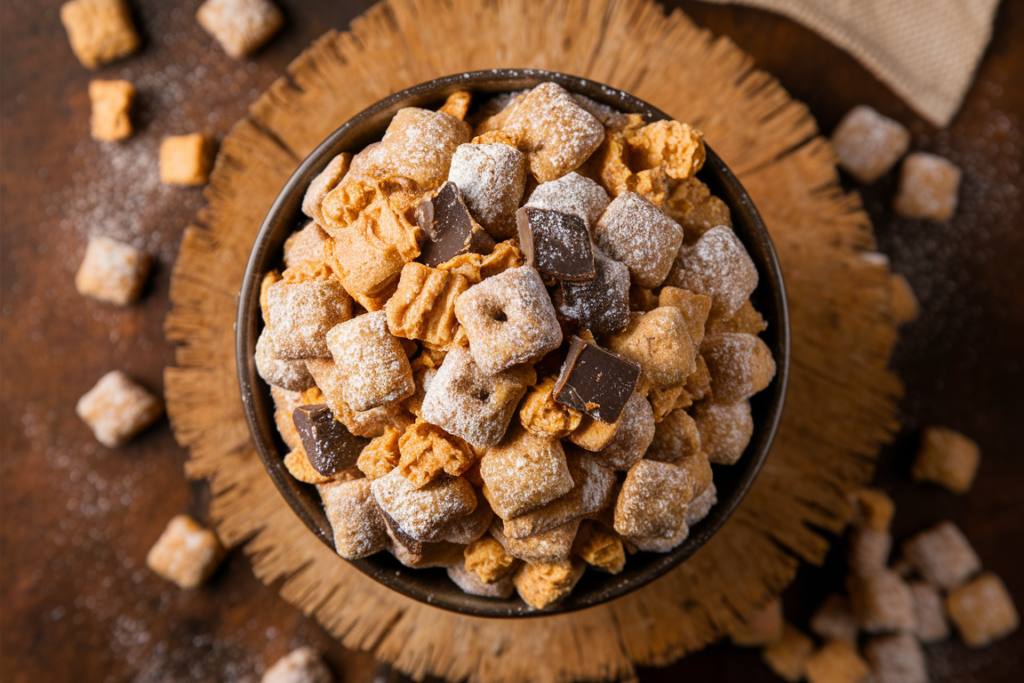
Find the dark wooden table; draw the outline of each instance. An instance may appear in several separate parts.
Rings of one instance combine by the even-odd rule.
[[[251,62],[236,64],[220,53],[193,20],[198,1],[132,0],[146,43],[140,55],[96,72],[97,77],[130,77],[142,91],[139,133],[122,153],[102,152],[88,137],[88,72],[73,59],[57,15],[61,0],[11,0],[0,7],[2,122],[2,256],[0,318],[2,337],[0,553],[3,679],[11,681],[120,681],[257,680],[263,667],[301,643],[321,649],[344,682],[370,682],[377,668],[369,655],[343,650],[321,629],[253,577],[247,559],[236,550],[206,588],[184,593],[148,572],[143,558],[170,516],[183,510],[203,519],[209,494],[181,474],[185,457],[164,422],[121,450],[102,449],[74,413],[74,402],[106,371],[120,367],[158,391],[173,352],[162,336],[170,271],[183,227],[202,202],[198,190],[162,189],[155,180],[154,148],[163,135],[203,130],[223,135],[255,96],[317,35],[350,22],[369,1],[281,0],[288,13],[288,27]],[[896,540],[946,517],[963,527],[988,568],[1000,574],[1024,609],[1022,422],[1024,418],[1024,215],[1021,208],[1024,89],[1024,0],[1005,0],[997,17],[994,37],[963,110],[949,129],[941,132],[925,123],[847,55],[789,20],[754,10],[680,2],[697,23],[731,37],[810,108],[827,133],[854,104],[867,103],[911,126],[915,148],[946,154],[965,169],[960,212],[948,226],[894,218],[886,209],[895,187],[892,176],[863,191],[881,247],[919,293],[923,318],[906,327],[893,362],[907,386],[904,431],[883,456],[877,480],[897,499]],[[88,234],[96,230],[132,239],[159,256],[144,302],[122,311],[78,296],[72,282]],[[908,471],[920,426],[934,422],[958,428],[978,439],[985,455],[974,490],[965,498],[910,482]],[[1024,630],[992,648],[972,653],[955,641],[927,648],[934,681],[1022,681]],[[664,670],[642,672],[644,681],[707,680],[776,681],[755,653],[719,644]],[[823,595],[842,586],[842,562],[836,550],[822,568],[805,567],[784,597],[788,614],[800,626]]]

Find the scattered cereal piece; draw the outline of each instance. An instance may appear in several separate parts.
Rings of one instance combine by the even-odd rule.
[[[520,428],[514,428],[500,444],[489,449],[481,459],[480,473],[484,481],[483,493],[501,519],[510,519],[534,510],[569,492],[574,485],[562,446],[558,440],[548,439],[534,435]]]
[[[681,288],[709,297],[712,302],[710,314],[712,318],[732,318],[758,286],[758,272],[746,249],[730,228],[720,226],[708,230],[694,245],[681,247],[664,284]]]
[[[569,558],[577,532],[582,520],[576,519],[549,530],[520,539],[505,536],[502,530],[503,526],[501,521],[497,520],[491,526],[490,533],[505,549],[512,556],[525,562],[536,563],[560,562]]]
[[[524,207],[531,207],[573,214],[581,218],[591,231],[611,201],[607,193],[598,183],[577,173],[572,172],[552,181],[540,184],[534,189]]]
[[[889,171],[906,152],[910,144],[910,131],[898,122],[881,114],[868,105],[858,105],[851,109],[838,124],[831,137],[831,143],[839,158],[839,166],[861,183],[870,184]]]
[[[284,17],[278,8],[269,0],[207,0],[199,9],[196,16],[198,22],[207,33],[214,37],[228,55],[238,60],[255,52],[269,40],[283,25]]]
[[[945,221],[950,219],[956,211],[959,188],[962,172],[956,165],[941,156],[922,152],[914,152],[907,155],[901,168],[899,188],[893,202],[893,210],[897,215],[909,217]]]
[[[665,200],[664,210],[666,214],[680,225],[684,232],[684,243],[693,244],[710,229],[719,226],[733,227],[728,207],[721,199],[711,194],[707,186],[694,176],[684,181],[676,184]]]
[[[766,388],[775,376],[776,366],[771,350],[760,338],[749,334],[721,333],[706,338],[700,348],[711,376],[712,391],[717,402],[732,403],[746,399]]]
[[[93,139],[104,141],[122,140],[130,136],[132,132],[130,110],[136,95],[136,90],[130,82],[123,80],[92,80],[88,89],[91,105],[90,126]]]
[[[911,471],[913,478],[917,481],[930,481],[944,486],[955,493],[963,494],[969,490],[974,480],[980,461],[980,449],[977,443],[960,433],[944,427],[927,427],[922,434],[921,445]]]
[[[415,390],[410,364],[399,340],[389,331],[386,314],[382,311],[362,315],[334,326],[326,335],[327,345],[342,376],[342,388],[345,401],[354,411],[364,411],[411,396]]]
[[[334,157],[323,170],[312,180],[303,198],[302,207],[303,213],[321,225],[325,225],[325,221],[322,209],[322,204],[327,195],[336,188],[351,169],[352,155],[348,153],[343,153]]]
[[[654,418],[650,403],[638,393],[634,392],[621,412],[613,439],[602,449],[594,453],[595,460],[616,471],[628,471],[646,453],[654,438],[655,430]]]
[[[80,294],[122,306],[132,303],[138,299],[150,269],[151,259],[147,254],[131,246],[106,237],[93,237],[89,240],[83,260],[76,275],[75,284]]]
[[[858,631],[857,621],[853,613],[848,600],[839,594],[831,594],[822,603],[815,612],[810,621],[810,631],[825,641],[836,640],[842,640],[855,644],[857,639]]]
[[[526,159],[519,150],[509,144],[464,144],[455,149],[447,179],[459,187],[468,208],[492,238],[505,239],[514,236],[516,231],[514,215],[524,192],[526,176]]]
[[[527,604],[536,609],[545,609],[569,595],[585,571],[586,564],[578,558],[569,558],[559,562],[526,564],[518,570],[514,576],[514,584],[519,595]]]
[[[865,575],[886,569],[888,559],[892,544],[892,538],[888,531],[879,531],[869,528],[854,528],[849,532],[847,561],[851,572],[858,575]]]
[[[438,192],[421,203],[416,210],[417,224],[427,238],[421,246],[419,261],[426,266],[435,267],[460,255],[468,253],[489,254],[495,246],[494,240],[473,218],[456,183],[447,180]]]
[[[574,335],[570,342],[570,347],[553,390],[554,400],[607,424],[618,423],[622,412],[636,389],[641,371],[639,364],[603,349]]]
[[[781,601],[777,599],[770,603],[767,607],[753,615],[749,620],[731,633],[731,640],[734,645],[745,647],[762,647],[769,646],[781,640],[783,636],[784,626],[784,619]]]
[[[451,581],[467,594],[490,598],[509,599],[515,591],[513,579],[511,575],[490,583],[483,582],[478,575],[459,564],[447,566],[447,573]]]
[[[327,342],[327,334],[337,325],[351,318],[352,303],[350,298],[337,280],[318,280],[292,283],[282,280],[267,288],[267,308],[269,333],[273,343],[274,357],[284,360],[294,360],[331,357]]]
[[[694,456],[701,452],[701,442],[696,423],[690,415],[683,410],[674,410],[655,426],[654,436],[645,456],[651,460],[669,463],[674,463],[686,458]]]
[[[496,582],[511,575],[516,568],[517,562],[511,555],[507,554],[502,544],[490,536],[483,536],[482,538],[469,544],[464,551],[465,562],[464,567],[475,574],[481,582],[489,584]]]
[[[967,539],[952,522],[944,521],[933,527],[920,533],[904,542],[902,549],[904,555],[918,571],[919,575],[927,581],[944,590],[952,590],[962,585],[981,569],[981,561]]]
[[[946,597],[946,610],[959,632],[965,644],[974,648],[986,646],[1002,638],[1016,630],[1019,625],[1019,617],[1011,597],[1001,579],[991,572],[985,572],[970,583],[954,590]]]
[[[590,235],[585,222],[574,214],[529,207],[524,207],[516,212],[519,240],[528,266],[535,268],[543,277],[563,281],[591,281],[595,278],[594,258]]]
[[[398,337],[420,340],[444,348],[453,340],[458,324],[455,314],[455,301],[469,286],[467,279],[461,275],[435,269],[419,263],[411,262],[403,266],[397,290],[388,301],[385,308],[388,326],[392,334]]]
[[[788,623],[784,623],[782,636],[779,640],[766,648],[762,652],[762,660],[779,676],[790,683],[797,683],[803,677],[806,663],[815,648],[813,640]]]
[[[610,257],[623,263],[628,267],[635,282],[642,287],[653,288],[660,286],[673,267],[673,259],[682,242],[683,229],[647,200],[633,192],[625,192],[612,201],[599,220],[594,231],[595,244]]]
[[[903,633],[871,638],[865,643],[865,654],[874,672],[872,683],[928,683],[929,679],[924,653],[919,642],[913,635]]]
[[[207,580],[214,572],[225,556],[225,550],[214,532],[205,528],[188,515],[181,514],[172,518],[156,543],[147,554],[146,562],[150,569],[162,577],[186,589],[196,588]]]
[[[694,498],[693,482],[683,469],[670,464],[640,459],[629,471],[624,481],[615,507],[614,530],[627,539],[669,538],[684,525],[688,504]]]
[[[343,470],[355,466],[362,448],[366,445],[366,441],[353,435],[337,420],[329,407],[321,404],[299,406],[293,413],[293,420],[310,463],[320,474],[331,477]]]
[[[452,476],[458,476],[465,472],[475,461],[476,457],[469,446],[459,438],[446,433],[438,427],[419,419],[406,430],[399,440],[399,447],[401,458],[397,469],[417,488],[421,488],[439,476],[442,471]]]
[[[309,484],[322,484],[331,481],[333,477],[324,475],[317,471],[311,464],[307,455],[303,448],[298,448],[288,453],[283,460],[286,469],[292,477],[301,482]]]
[[[921,581],[914,581],[909,584],[914,600],[917,627],[915,633],[922,643],[932,643],[944,640],[949,637],[949,627],[944,610],[942,597],[935,586]]]
[[[862,630],[871,634],[911,630],[915,629],[915,617],[913,597],[908,585],[896,573],[889,570],[883,570],[864,575],[851,575],[847,581],[852,608]]]
[[[123,372],[116,370],[104,375],[93,388],[79,399],[76,408],[77,415],[89,426],[100,443],[111,448],[121,446],[154,422],[164,413],[163,403],[160,399],[132,380]]]
[[[852,509],[852,515],[851,524],[856,527],[872,529],[878,531],[888,531],[895,511],[894,501],[885,492],[875,488],[864,488],[853,492],[849,496]]]
[[[689,504],[686,519],[686,526],[693,527],[707,516],[713,506],[717,504],[717,490],[713,480],[703,492]]]
[[[159,154],[161,182],[165,184],[199,186],[206,184],[213,162],[213,145],[211,140],[202,134],[195,133],[186,135],[167,137],[162,141]]]
[[[699,433],[703,450],[708,456],[711,463],[730,465],[735,464],[742,456],[753,434],[753,423],[749,400],[731,404],[722,404],[710,401],[702,401],[696,405],[692,413]]]
[[[629,310],[630,278],[628,268],[623,264],[606,257],[598,250],[593,249],[595,274],[593,280],[580,282],[559,281],[554,292],[554,301],[557,314],[573,331],[585,329],[597,335],[611,334],[625,328],[629,321]]]
[[[538,436],[559,439],[566,437],[581,424],[582,413],[567,406],[557,403],[551,395],[556,383],[556,378],[549,376],[530,389],[521,404],[519,414],[520,422],[526,430]]]
[[[893,318],[897,325],[901,325],[914,321],[919,316],[920,310],[918,302],[911,286],[906,278],[902,274],[892,273],[889,278],[890,290],[890,307]]]
[[[857,652],[854,645],[846,641],[838,640],[827,643],[806,660],[804,670],[804,675],[808,683],[860,683],[866,679],[871,672],[871,668]]]
[[[573,543],[572,552],[583,560],[589,565],[611,574],[618,574],[625,568],[626,555],[623,543],[615,534],[608,531],[601,525],[590,520],[584,520],[581,524]]]
[[[318,653],[308,646],[303,646],[292,651],[280,659],[264,673],[260,683],[333,683],[334,677]]]
[[[370,555],[386,548],[389,542],[381,512],[374,498],[371,481],[366,479],[332,481],[317,486],[329,521],[333,530],[335,549],[340,556],[346,559],[357,559]]]
[[[124,0],[72,0],[61,7],[60,18],[67,32],[72,50],[83,66],[92,69],[126,56],[136,51],[141,43],[132,21],[130,9]]]
[[[301,360],[285,360],[277,359],[274,355],[274,346],[268,330],[264,329],[258,338],[255,351],[255,365],[260,377],[269,384],[293,391],[301,392],[314,386],[314,381],[306,366],[305,362]]]

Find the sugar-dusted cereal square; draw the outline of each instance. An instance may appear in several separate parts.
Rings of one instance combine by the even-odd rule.
[[[147,554],[146,562],[150,569],[162,577],[186,589],[196,588],[211,576],[225,556],[225,550],[214,532],[205,528],[189,516],[182,514],[171,519],[161,536]]]
[[[879,531],[869,528],[853,528],[848,535],[848,545],[847,560],[850,571],[858,575],[864,575],[880,571],[886,568],[892,544],[892,538],[888,531]]]
[[[686,526],[692,527],[701,521],[706,518],[712,508],[718,503],[717,494],[717,489],[713,481],[707,485],[706,489],[689,504],[686,517]],[[701,455],[706,461],[706,456]]]
[[[342,376],[342,390],[346,402],[354,411],[364,411],[407,398],[413,394],[415,389],[410,363],[400,341],[389,331],[385,311],[364,314],[335,326],[326,335],[327,345]]]
[[[750,334],[734,333],[720,333],[705,338],[700,348],[710,373],[715,400],[727,403],[737,402],[749,398],[767,387],[775,375],[776,365],[770,349],[759,337]]]
[[[305,361],[299,360],[288,360],[278,359],[275,355],[274,344],[266,327],[258,338],[255,351],[255,362],[258,373],[267,383],[291,391],[304,391],[316,385],[308,370]]]
[[[683,240],[683,229],[650,202],[634,192],[624,192],[614,199],[601,216],[594,230],[594,243],[609,257],[625,264],[629,269],[634,281],[643,288],[659,287],[669,274],[676,254]]]
[[[655,425],[654,437],[644,457],[656,461],[672,463],[694,456],[701,452],[700,436],[696,423],[690,415],[684,410],[679,409],[671,412],[660,422]]]
[[[463,546],[465,546],[478,540],[486,534],[496,517],[487,500],[481,496],[477,496],[477,505],[471,514],[453,520],[444,527],[439,534],[440,540]],[[479,478],[474,476],[473,471],[478,465],[478,460],[473,467],[465,473],[466,480],[479,487]]]
[[[916,626],[915,633],[922,643],[931,643],[945,640],[949,635],[949,626],[945,614],[942,595],[934,585],[921,581],[914,581],[909,584],[914,600],[916,620]]]
[[[695,405],[692,413],[700,438],[703,451],[707,454],[711,463],[729,465],[735,464],[742,456],[753,434],[753,423],[749,401],[726,404],[705,400]]]
[[[331,279],[296,282],[279,281],[271,285],[266,291],[268,327],[273,344],[274,357],[284,360],[319,359],[331,357],[327,342],[327,334],[336,326],[351,318],[352,301],[339,281]]]
[[[60,18],[67,32],[72,50],[83,66],[92,69],[126,56],[138,50],[140,40],[131,17],[131,12],[125,0],[72,0],[61,7]]]
[[[629,471],[624,481],[615,506],[614,530],[627,539],[670,538],[684,525],[688,504],[694,497],[694,482],[684,469],[670,464],[640,459]]]
[[[469,281],[462,275],[432,268],[416,262],[409,262],[403,267],[396,292],[389,299],[385,308],[389,330],[396,336],[423,341],[441,348],[447,347],[453,339],[459,324],[455,314],[455,304],[459,296],[469,288]]]
[[[346,481],[341,480],[328,482],[317,486],[324,508],[333,531],[335,550],[342,557],[348,559],[356,559],[368,556],[386,548],[389,543],[382,518],[372,492],[371,481],[365,478]]]
[[[626,328],[610,337],[607,343],[610,350],[640,364],[643,370],[642,385],[649,388],[661,388],[679,385],[696,370],[696,350],[693,345],[686,320],[680,310],[674,307],[659,307],[646,313],[632,315],[630,323]]]
[[[93,237],[89,239],[84,258],[75,277],[76,289],[83,295],[122,306],[132,303],[138,299],[149,272],[152,260],[149,255],[134,247],[107,237]]]
[[[881,114],[870,106],[858,105],[853,108],[840,120],[831,137],[831,143],[839,158],[839,166],[861,183],[870,184],[890,170],[906,152],[910,144],[910,131],[897,121]]]
[[[480,472],[484,482],[483,492],[497,515],[503,519],[510,519],[534,510],[569,492],[573,484],[565,454],[560,441],[535,435],[519,427],[510,430],[500,444],[489,449],[481,459]]]
[[[974,480],[980,461],[980,449],[977,443],[959,432],[943,427],[928,427],[923,432],[919,450],[910,472],[916,481],[927,481],[939,484],[956,493],[963,494],[969,490]]]
[[[160,146],[160,175],[162,183],[175,185],[196,186],[206,185],[213,162],[213,141],[199,132],[185,135],[166,137]]]
[[[902,546],[903,554],[925,580],[945,590],[952,590],[963,584],[981,569],[981,561],[967,539],[957,526],[947,520],[906,540]]]
[[[396,469],[386,475],[371,482],[373,493],[380,508],[398,524],[405,533],[418,541],[433,542],[450,522],[473,512],[477,504],[477,499],[471,484],[463,477],[439,478],[418,489]]]
[[[780,599],[775,599],[763,609],[755,613],[744,623],[731,633],[730,637],[733,644],[743,647],[765,647],[777,642],[783,637],[784,625],[784,619],[782,605]]]
[[[858,625],[848,600],[844,596],[837,594],[831,594],[825,599],[812,616],[809,624],[811,632],[825,641],[836,640],[844,640],[855,644],[858,633]]]
[[[455,149],[448,175],[448,181],[455,183],[472,215],[490,236],[496,239],[505,239],[516,235],[515,214],[525,189],[526,173],[526,158],[519,150],[508,144],[498,143],[494,144],[463,144]]]
[[[198,22],[221,46],[227,54],[236,59],[251,55],[264,44],[280,29],[284,22],[284,16],[271,0],[207,0],[199,9],[196,16]]]
[[[114,141],[124,139],[130,136],[132,132],[130,113],[131,107],[136,95],[136,90],[130,82],[123,80],[94,80],[89,83],[88,91],[91,103],[91,114],[90,118],[91,134],[94,139],[102,141]]]
[[[590,566],[612,574],[618,574],[624,569],[626,561],[626,554],[623,542],[617,535],[606,529],[603,525],[589,519],[582,522],[573,543],[572,552],[583,560]]]
[[[324,258],[324,243],[328,241],[329,237],[315,221],[309,221],[304,227],[290,235],[286,241],[283,248],[284,264],[288,269],[312,262],[322,262]]]
[[[616,423],[617,427],[613,438],[605,447],[594,453],[595,459],[606,467],[616,471],[627,471],[644,456],[653,440],[655,432],[654,416],[649,401],[635,391],[626,403]]]
[[[515,591],[514,581],[511,575],[502,578],[490,583],[483,582],[476,573],[459,564],[446,567],[448,578],[467,594],[490,598],[509,599]]]
[[[76,408],[78,416],[89,425],[98,441],[110,448],[122,445],[157,420],[163,413],[163,403],[159,398],[132,380],[123,372],[116,370],[105,374],[93,388],[79,399]]]
[[[861,630],[871,634],[913,630],[916,626],[913,598],[910,588],[900,576],[888,569],[865,575],[851,575],[847,581],[851,604]]]
[[[681,247],[664,284],[684,289],[709,297],[712,302],[710,314],[712,319],[729,319],[737,313],[756,288],[758,283],[758,272],[746,249],[730,228],[719,226],[708,230],[694,245]]]
[[[985,572],[970,583],[951,592],[946,599],[946,610],[959,632],[965,644],[971,647],[984,647],[1008,635],[1019,627],[1019,616],[1013,601],[1002,580],[994,573]]]
[[[814,641],[789,623],[785,623],[782,636],[779,640],[765,648],[762,652],[762,660],[779,676],[790,683],[796,683],[802,679],[807,661],[814,650]]]
[[[553,181],[540,184],[533,191],[524,206],[549,210],[572,214],[580,217],[591,231],[612,200],[600,184],[573,171]]]
[[[666,198],[664,208],[665,213],[683,228],[685,243],[692,244],[710,229],[719,226],[733,227],[728,206],[719,198],[711,194],[707,186],[694,176],[684,181],[677,183]]]
[[[514,574],[514,583],[519,596],[530,606],[539,610],[553,605],[569,595],[585,571],[586,565],[580,558],[572,557],[558,562],[525,564]]]
[[[882,490],[875,488],[865,488],[854,491],[849,495],[852,511],[851,523],[854,527],[863,528],[868,528],[878,531],[888,531],[895,512],[895,505],[891,498]]]
[[[334,676],[316,651],[306,645],[291,651],[268,668],[261,679],[261,683],[334,683]]]
[[[893,211],[901,216],[942,221],[949,220],[955,213],[958,202],[958,194],[962,173],[959,167],[941,156],[923,152],[915,152],[907,155],[902,165],[898,190],[893,202]]]
[[[582,520],[576,519],[549,530],[519,539],[504,535],[502,520],[495,520],[489,531],[511,556],[528,563],[548,563],[565,561],[570,556],[575,539]]]
[[[874,672],[872,682],[883,683],[928,683],[929,679],[925,656],[920,643],[912,634],[902,633],[871,638],[864,644],[865,654]]]
[[[867,680],[871,672],[871,668],[858,653],[853,644],[843,640],[835,640],[827,643],[809,657],[805,663],[804,675],[808,683],[860,683]]]

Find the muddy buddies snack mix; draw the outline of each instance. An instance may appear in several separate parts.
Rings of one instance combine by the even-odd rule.
[[[305,221],[284,244],[284,271],[267,273],[261,292],[264,327],[254,355],[260,375],[272,386],[278,426],[290,450],[283,463],[297,481],[317,487],[332,527],[337,553],[350,560],[386,550],[407,567],[444,567],[452,582],[471,595],[508,600],[515,592],[532,608],[547,609],[568,595],[586,570],[619,574],[628,562],[627,552],[669,552],[685,541],[718,501],[713,466],[730,466],[742,457],[753,430],[749,399],[770,384],[777,370],[771,350],[757,335],[767,327],[749,299],[757,284],[757,270],[732,228],[728,208],[694,176],[705,160],[702,134],[686,125],[618,114],[547,82],[531,90],[480,104],[468,93],[453,93],[440,109],[405,108],[395,114],[382,140],[352,154],[338,154],[310,184],[301,202]],[[811,649],[789,644],[778,623],[781,650],[792,648],[802,663]]]

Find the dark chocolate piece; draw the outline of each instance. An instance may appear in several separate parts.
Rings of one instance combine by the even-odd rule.
[[[595,249],[594,255],[595,275],[593,280],[581,282],[559,282],[554,291],[554,301],[556,312],[571,331],[586,329],[597,335],[609,334],[625,328],[629,320],[630,278],[628,268],[623,264],[608,258]]]
[[[342,470],[354,466],[364,446],[369,442],[351,434],[343,424],[337,421],[329,407],[325,405],[303,405],[293,410],[293,421],[300,437],[310,463],[316,471],[325,476],[332,476]]]
[[[569,352],[552,393],[555,401],[580,411],[598,421],[609,424],[617,421],[625,405],[634,391],[641,375],[641,368],[639,364],[573,336],[571,340]]]
[[[474,253],[487,254],[494,248],[495,242],[472,217],[455,183],[446,181],[434,197],[423,202],[417,210],[417,221],[427,238],[421,248],[421,254],[417,260],[427,266],[435,267],[463,253]]]
[[[532,207],[522,207],[516,213],[520,244],[528,265],[536,269],[541,275],[567,281],[586,281],[595,278],[595,269],[593,249],[589,232],[584,221],[576,215]]]

